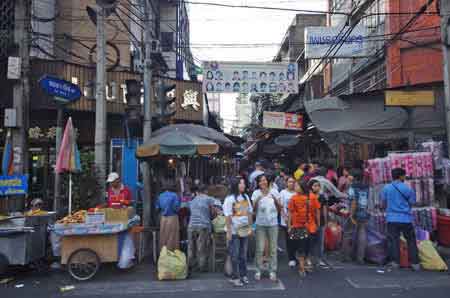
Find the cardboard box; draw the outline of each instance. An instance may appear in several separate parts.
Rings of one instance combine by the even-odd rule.
[[[106,208],[105,211],[105,222],[108,223],[115,223],[128,224],[129,219],[133,218],[135,215],[135,209],[131,207],[126,208],[116,209],[110,208]]]
[[[104,224],[105,222],[106,217],[104,212],[89,212],[86,214],[85,223],[88,224]]]

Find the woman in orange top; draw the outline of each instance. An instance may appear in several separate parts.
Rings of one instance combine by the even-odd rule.
[[[306,275],[305,268],[305,259],[309,256],[310,246],[311,248],[312,235],[316,233],[319,225],[320,225],[320,205],[317,194],[317,187],[320,191],[320,185],[317,181],[313,181],[309,186],[305,183],[300,186],[299,182],[296,182],[295,187],[296,194],[291,199],[288,206],[289,213],[288,224],[289,237],[293,242],[299,257],[299,273],[302,278]]]

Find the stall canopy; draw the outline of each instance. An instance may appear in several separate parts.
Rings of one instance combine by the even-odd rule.
[[[202,155],[208,155],[217,153],[219,150],[219,145],[209,140],[183,132],[177,131],[169,131],[165,133],[161,133],[151,138],[150,141],[137,148],[136,155],[139,158],[146,158],[161,155],[189,155],[189,156],[197,154]]]
[[[412,108],[410,113],[405,109],[401,107],[387,107],[384,103],[384,92],[378,92],[367,94],[355,95],[339,97],[329,97],[309,101],[305,101],[305,108],[313,123],[330,146],[346,143],[379,143],[407,138],[410,131],[413,131],[416,136],[428,136],[444,134],[445,120],[442,92],[435,90],[436,104],[434,107],[416,107]]]
[[[205,126],[193,124],[175,124],[166,126],[152,133],[154,137],[173,131],[185,133],[205,139],[209,140],[221,146],[226,148],[230,148],[234,146],[234,143],[229,139],[222,133],[211,128]]]

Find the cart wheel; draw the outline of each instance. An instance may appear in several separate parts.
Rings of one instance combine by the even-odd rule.
[[[77,250],[71,254],[68,260],[67,265],[68,270],[71,276],[75,279],[81,281],[89,280],[96,274],[99,269],[100,265],[100,260],[98,256],[95,251],[86,248],[82,248]]]
[[[7,269],[9,265],[9,261],[8,260],[4,255],[0,254],[0,275],[6,272]]]

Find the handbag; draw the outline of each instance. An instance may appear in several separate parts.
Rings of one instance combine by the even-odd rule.
[[[307,239],[310,235],[309,236],[309,232],[306,227],[301,227],[303,228],[292,228],[290,232],[289,233],[289,239],[294,241],[299,240]],[[309,195],[306,202],[306,207],[307,211],[306,212],[306,220],[305,225],[308,220],[309,216]]]

